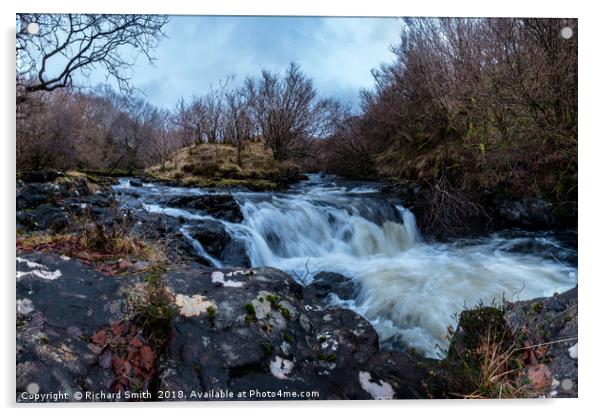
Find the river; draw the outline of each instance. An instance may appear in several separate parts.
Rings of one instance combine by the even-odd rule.
[[[381,194],[376,183],[347,182],[328,175],[309,175],[309,179],[294,186],[286,192],[264,192],[230,191],[242,208],[244,219],[242,223],[222,222],[233,238],[243,241],[253,266],[271,266],[287,271],[302,284],[308,284],[317,272],[328,271],[341,273],[354,279],[359,288],[356,299],[343,301],[334,296],[330,303],[352,309],[367,318],[377,330],[382,348],[401,348],[409,346],[429,357],[440,357],[447,349],[447,327],[455,325],[455,314],[480,302],[487,304],[508,300],[521,300],[550,295],[567,290],[577,284],[577,265],[576,232],[532,232],[512,230],[442,243],[425,241],[421,236],[414,215],[399,202]],[[217,190],[172,187],[147,183],[135,189],[137,197],[142,203],[140,209],[184,218],[183,233],[187,235],[185,220],[202,220],[210,217],[200,212],[166,207],[157,201],[168,196],[211,193]],[[228,266],[209,256],[200,243],[193,241],[199,254],[213,262],[216,267]],[[123,196],[129,188],[128,179],[121,179],[115,190]]]

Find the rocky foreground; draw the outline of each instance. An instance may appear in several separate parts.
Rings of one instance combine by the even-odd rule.
[[[133,214],[117,204],[102,179],[82,175],[37,174],[22,175],[17,185],[17,401],[211,400],[388,399],[495,397],[576,397],[577,389],[577,288],[553,297],[465,311],[460,315],[457,330],[450,329],[451,347],[443,360],[426,359],[412,351],[384,351],[379,348],[378,336],[368,321],[351,310],[328,307],[331,292],[343,299],[352,297],[355,289],[349,278],[332,273],[319,273],[311,285],[301,286],[289,275],[273,268],[250,268],[242,250],[214,222],[198,222],[194,235],[213,255],[236,267],[212,269],[180,231],[178,219],[155,214]],[[235,221],[243,219],[233,199],[218,195],[182,201],[166,201],[174,205],[194,205],[200,210]]]

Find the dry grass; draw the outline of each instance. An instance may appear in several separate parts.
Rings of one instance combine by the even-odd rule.
[[[527,397],[527,384],[521,380],[521,368],[516,364],[515,359],[516,350],[514,344],[507,346],[503,346],[501,342],[491,335],[491,331],[487,331],[481,338],[478,346],[472,353],[476,359],[477,364],[476,371],[472,372],[472,383],[475,387],[474,391],[468,394],[459,395],[464,398],[476,399],[495,398],[520,398]]]
[[[146,171],[153,176],[165,180],[176,180],[187,186],[247,186],[264,189],[273,189],[277,187],[277,181],[284,176],[298,175],[298,168],[293,164],[286,162],[278,162],[273,158],[271,150],[265,148],[263,142],[258,141],[247,143],[241,155],[241,162],[238,164],[237,150],[235,146],[224,144],[213,144],[203,143],[184,148],[175,153],[164,165],[157,165],[150,168]]]
[[[56,179],[55,182],[56,184],[65,186],[68,188],[74,188],[77,183],[87,188],[88,192],[92,194],[98,191],[103,189],[103,186],[90,176],[84,173],[76,171],[67,171],[63,176]]]
[[[33,234],[17,237],[17,250],[24,251],[37,251],[52,252],[80,259],[86,262],[95,263],[114,261],[125,258],[132,258],[138,260],[143,260],[153,264],[165,261],[166,256],[162,247],[156,244],[144,241],[128,235],[113,236],[102,241],[95,233],[88,232],[77,234]]]

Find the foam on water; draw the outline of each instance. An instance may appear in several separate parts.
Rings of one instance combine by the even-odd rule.
[[[242,224],[223,222],[231,235],[244,241],[253,266],[272,266],[289,272],[306,285],[319,271],[334,271],[350,276],[358,283],[360,290],[356,299],[344,302],[333,296],[332,302],[355,310],[370,320],[378,332],[382,346],[394,348],[410,346],[434,358],[447,348],[447,327],[455,324],[453,315],[482,301],[488,303],[505,299],[518,300],[550,295],[571,288],[576,284],[577,270],[565,259],[574,255],[574,250],[564,246],[547,234],[496,234],[486,237],[443,244],[426,243],[420,237],[414,215],[402,206],[374,194],[375,187],[358,185],[342,186],[329,177],[326,181],[312,176],[308,182],[288,193],[273,194],[235,193],[245,218]],[[197,220],[211,218],[199,213],[147,204],[146,210]],[[198,252],[218,266],[218,261],[203,254],[203,248],[196,242]],[[192,239],[184,228],[184,235]]]

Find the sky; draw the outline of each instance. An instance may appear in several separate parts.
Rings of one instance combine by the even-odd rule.
[[[187,99],[207,92],[210,87],[231,75],[236,75],[236,82],[242,82],[247,76],[258,76],[262,68],[283,72],[291,61],[299,63],[302,71],[313,79],[320,96],[334,96],[355,109],[359,108],[359,89],[373,87],[373,79],[370,71],[382,63],[390,63],[394,58],[388,47],[398,42],[401,24],[398,18],[336,18],[290,17],[173,16],[165,28],[167,38],[163,39],[153,54],[156,58],[155,67],[148,65],[143,57],[138,58],[133,74],[132,85],[143,92],[147,100],[158,107],[172,108],[180,97]],[[99,82],[104,81],[104,75],[95,74],[92,78]]]

